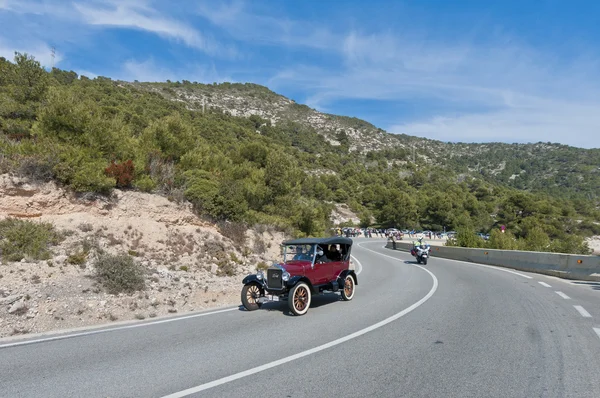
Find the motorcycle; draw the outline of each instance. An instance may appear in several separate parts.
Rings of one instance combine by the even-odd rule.
[[[413,255],[416,259],[418,264],[422,264],[427,265],[427,262],[430,255],[430,251],[431,249],[429,245],[425,245],[421,244],[422,245],[415,245],[411,251],[411,255]]]

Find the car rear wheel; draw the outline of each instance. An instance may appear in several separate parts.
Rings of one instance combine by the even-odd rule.
[[[298,316],[303,315],[307,312],[310,306],[311,300],[311,294],[309,286],[304,282],[300,282],[291,289],[289,293],[288,300],[289,307],[293,314]]]
[[[354,279],[351,275],[347,275],[344,280],[344,285],[342,291],[341,289],[341,294],[342,298],[344,301],[348,301],[352,300],[353,297],[355,292],[355,284]]]
[[[251,283],[244,286],[241,293],[241,300],[243,305],[248,311],[252,311],[256,310],[260,308],[262,304],[258,300],[264,293],[263,289],[259,285],[255,283]]]

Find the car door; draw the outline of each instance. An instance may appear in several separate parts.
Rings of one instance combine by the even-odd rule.
[[[313,285],[319,285],[327,283],[332,273],[332,262],[324,262],[322,263],[315,263],[311,270],[311,275],[310,279]]]

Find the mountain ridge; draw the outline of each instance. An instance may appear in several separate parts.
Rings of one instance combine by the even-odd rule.
[[[192,110],[218,109],[234,116],[250,117],[258,116],[275,124],[289,121],[296,122],[313,129],[334,146],[342,145],[347,138],[349,142],[348,151],[363,154],[374,151],[393,152],[384,156],[395,160],[431,163],[450,168],[456,172],[480,176],[489,181],[520,189],[545,192],[570,197],[583,197],[598,200],[600,192],[600,149],[589,149],[548,142],[520,143],[487,142],[481,143],[448,142],[403,134],[389,133],[367,121],[353,117],[328,114],[298,103],[261,85],[250,83],[235,83],[203,84],[184,81],[161,83],[128,83],[137,87],[158,93],[168,99],[185,103]],[[567,195],[563,195],[560,189],[567,189]]]

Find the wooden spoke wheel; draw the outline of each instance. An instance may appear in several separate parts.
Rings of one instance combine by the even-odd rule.
[[[249,283],[243,287],[241,294],[241,300],[244,307],[249,311],[253,311],[258,309],[261,307],[262,303],[259,302],[259,298],[264,295],[264,290],[256,283]]]
[[[309,286],[304,282],[299,282],[290,290],[288,298],[288,303],[291,311],[296,315],[304,315],[308,310],[310,306],[311,300],[311,292]]]
[[[351,275],[347,275],[344,280],[344,285],[342,291],[341,290],[341,295],[344,301],[351,301],[355,293],[355,282],[352,276]]]

